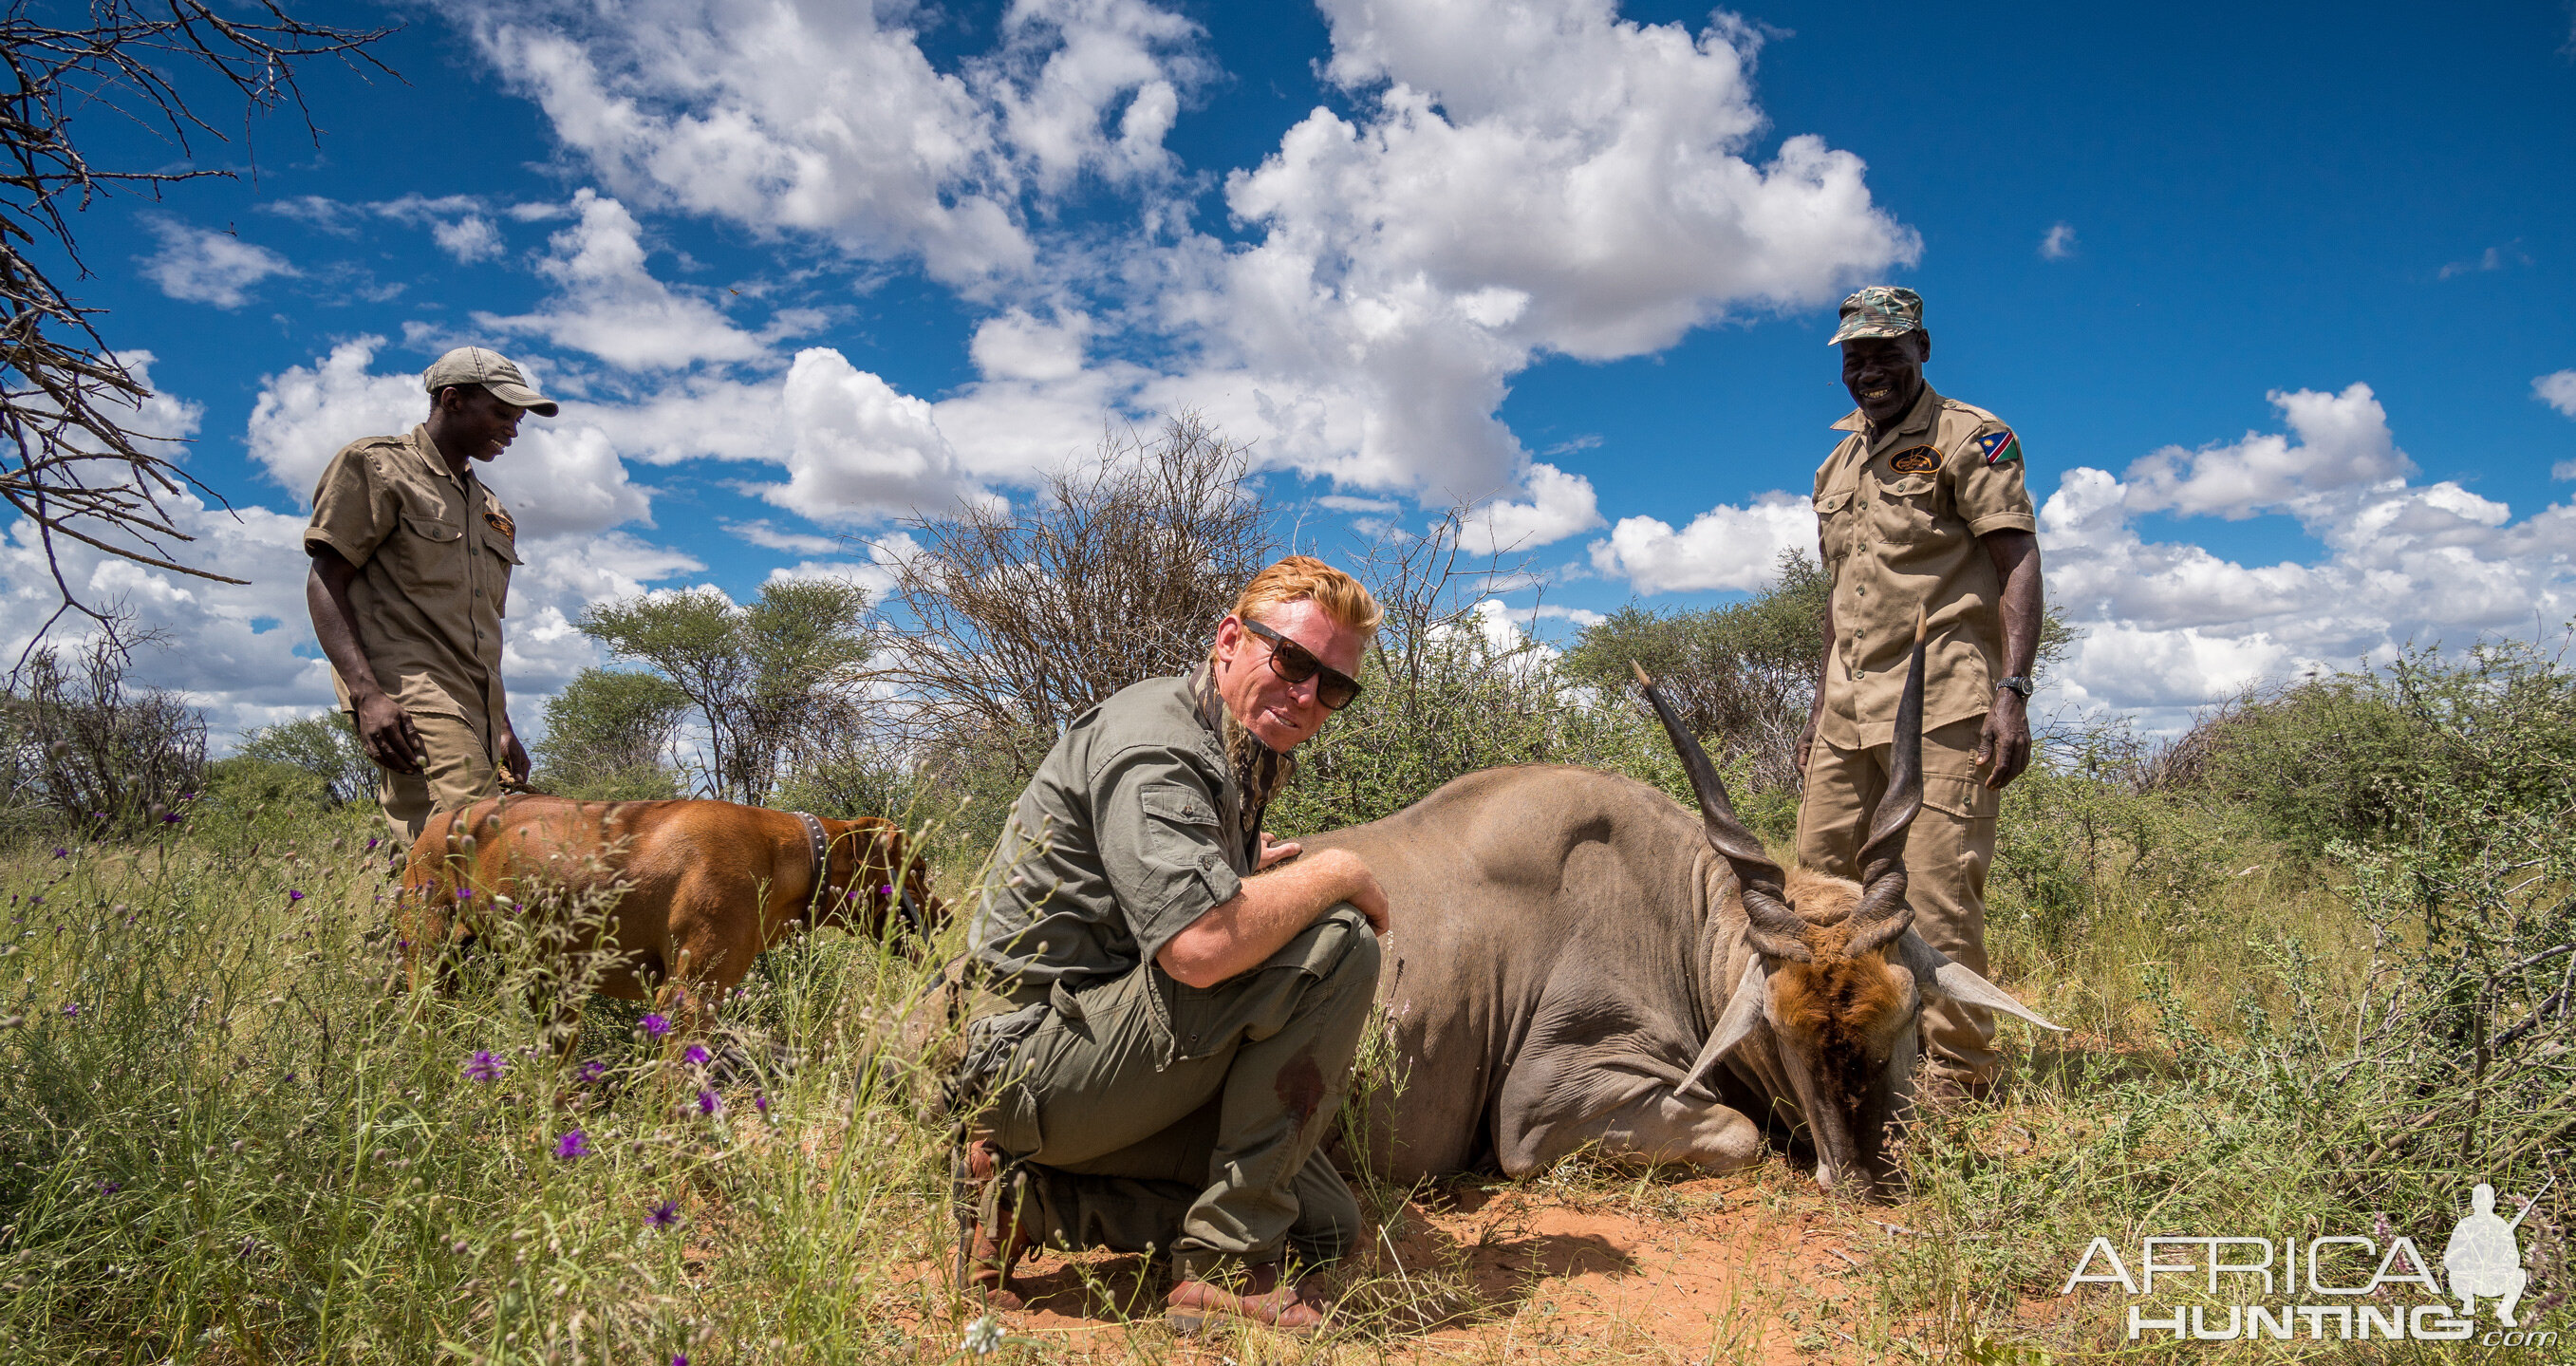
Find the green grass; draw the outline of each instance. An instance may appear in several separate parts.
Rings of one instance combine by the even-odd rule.
[[[764,955],[700,1067],[642,1031],[643,1007],[592,1000],[577,1048],[560,1054],[534,1012],[535,947],[504,942],[466,964],[455,996],[395,990],[399,930],[365,819],[279,802],[212,804],[158,842],[69,848],[17,843],[0,862],[0,1335],[14,1359],[53,1362],[849,1362],[954,1360],[975,1313],[952,1297],[942,1133],[879,1046],[934,962],[828,932]],[[2576,952],[2576,837],[2545,746],[2484,787],[2485,765],[2412,780],[2397,837],[2317,849],[2234,794],[2152,789],[2068,760],[2014,788],[1990,892],[1996,977],[2072,1032],[2043,1039],[2007,1023],[2013,1078],[1997,1098],[1918,1123],[1905,1142],[1911,1199],[1881,1210],[1826,1202],[1782,1159],[1730,1180],[1726,1200],[1832,1226],[1867,1262],[1782,1291],[1741,1288],[1700,1360],[2087,1360],[2101,1358],[2445,1361],[2514,1355],[2382,1344],[2128,1345],[2116,1295],[2056,1295],[2086,1241],[2158,1233],[2370,1232],[2381,1217],[2437,1246],[2476,1176],[2521,1193],[2562,1172],[2576,1120]],[[1430,1205],[1472,1198],[1486,1180],[1430,1192],[1362,1184],[1363,1205],[1389,1229],[1359,1262],[1344,1327],[1320,1348],[1246,1332],[1215,1349],[1238,1363],[1389,1358],[1663,1360],[1633,1331],[1567,1335],[1551,1283],[1480,1292],[1467,1264],[1486,1238],[1405,1243]],[[996,1359],[1197,1359],[1155,1321],[1159,1287],[1132,1258],[1079,1261],[1097,1305],[1134,1305],[1139,1325],[1005,1341]],[[1670,1174],[1639,1174],[1581,1154],[1522,1189],[1531,1198],[1678,1228],[1708,1206]],[[2565,1182],[2522,1231],[2540,1297],[2566,1289]],[[1679,776],[1629,729],[1605,728],[1602,753],[1671,790]],[[973,831],[930,839],[951,897],[973,877]]]

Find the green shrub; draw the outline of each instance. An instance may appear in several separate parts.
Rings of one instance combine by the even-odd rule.
[[[320,813],[337,805],[326,779],[303,766],[240,754],[208,764],[205,800],[210,809],[245,815],[265,808]]]
[[[2431,648],[2405,653],[2385,669],[2340,673],[2275,691],[2250,693],[2204,719],[2164,762],[2164,785],[2196,786],[2248,805],[2275,836],[2317,854],[2335,840],[2395,835],[2454,814],[2423,807],[2427,793],[2469,802],[2488,814],[2553,809],[2576,766],[2576,679],[2553,658],[2520,642],[2485,642],[2456,663],[2446,663]]]
[[[351,719],[344,713],[326,712],[249,732],[238,754],[257,761],[292,766],[311,775],[322,784],[322,800],[334,803],[373,801],[380,784],[380,773],[357,739]]]

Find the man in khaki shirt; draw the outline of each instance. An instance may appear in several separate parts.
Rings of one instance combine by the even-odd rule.
[[[2031,751],[2026,706],[2043,609],[2040,560],[2018,436],[1992,413],[1936,394],[1922,376],[1931,348],[1920,296],[1908,289],[1873,285],[1844,300],[1834,343],[1842,346],[1844,383],[1860,407],[1833,425],[1847,434],[1816,473],[1814,502],[1830,590],[1815,704],[1798,752],[1805,783],[1797,855],[1804,866],[1853,878],[1867,818],[1887,784],[1895,716],[1920,609],[1928,626],[1923,748],[1925,807],[1911,828],[1904,856],[1915,928],[1931,946],[1985,975],[1983,887],[1993,855],[1999,792],[2025,768]],[[1984,1095],[1999,1068],[1990,1013],[1982,1008],[1938,1000],[1922,1013],[1929,1096]]]
[[[312,561],[306,595],[316,637],[334,672],[336,689],[368,755],[383,771],[379,797],[389,821],[414,841],[431,815],[498,793],[501,782],[524,780],[530,763],[507,715],[501,672],[503,618],[511,569],[518,564],[514,524],[500,500],[473,475],[472,463],[494,459],[510,444],[526,411],[553,417],[558,405],[531,388],[515,365],[492,350],[465,346],[442,356],[423,376],[433,403],[427,420],[405,435],[365,438],[338,451],[319,480],[304,545]]]

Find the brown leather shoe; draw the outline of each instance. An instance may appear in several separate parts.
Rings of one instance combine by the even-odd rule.
[[[1331,1308],[1285,1280],[1283,1265],[1276,1261],[1247,1266],[1226,1263],[1226,1269],[1207,1268],[1186,1272],[1167,1297],[1167,1322],[1181,1337],[1197,1336],[1211,1318],[1231,1316],[1294,1335],[1312,1335],[1326,1324]]]
[[[989,1306],[1010,1311],[1024,1307],[1022,1299],[1010,1287],[1011,1272],[1017,1260],[1034,1244],[1034,1234],[1018,1218],[1022,1175],[1008,1166],[1002,1153],[988,1140],[974,1140],[962,1146],[951,1160],[959,1227],[959,1284],[962,1291],[979,1296]]]

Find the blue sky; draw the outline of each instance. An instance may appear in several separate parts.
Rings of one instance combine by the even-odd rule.
[[[2554,631],[2576,614],[2576,191],[2576,18],[2564,3],[2480,6],[2469,19],[2392,6],[1954,7],[1333,0],[1316,7],[1107,0],[931,5],[649,0],[633,4],[385,7],[398,82],[313,72],[318,150],[276,121],[257,129],[258,177],[94,204],[77,222],[113,343],[151,356],[155,421],[193,436],[190,466],[241,512],[201,516],[207,558],[256,582],[231,590],[85,561],[76,570],[171,634],[153,669],[234,730],[328,704],[301,612],[297,532],[313,476],[339,443],[417,420],[417,372],[446,344],[481,341],[520,357],[567,405],[492,471],[530,536],[513,599],[511,683],[520,720],[594,654],[569,624],[599,597],[709,582],[741,597],[778,572],[883,576],[847,538],[886,540],[895,516],[969,496],[1014,497],[1113,422],[1191,405],[1255,446],[1269,493],[1330,553],[1367,526],[1478,499],[1481,528],[1549,573],[1543,636],[1634,599],[1662,608],[1729,600],[1815,531],[1804,497],[1846,401],[1825,335],[1851,285],[1890,279],[1927,295],[1937,387],[2001,414],[2023,434],[2053,595],[2088,632],[2049,700],[2130,711],[2161,727],[2242,686],[2427,640]],[[48,589],[17,543],[6,627],[32,629]],[[96,145],[139,165],[181,154],[97,119]],[[199,142],[195,165],[239,165],[241,148]]]

